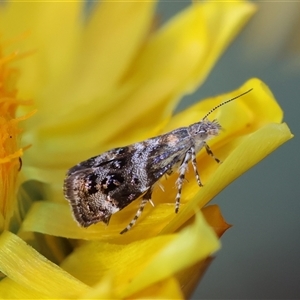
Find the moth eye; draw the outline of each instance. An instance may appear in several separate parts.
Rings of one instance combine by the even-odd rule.
[[[101,182],[102,187],[102,191],[105,193],[110,193],[108,192],[112,191],[118,187],[124,182],[124,178],[121,175],[117,174],[110,174],[106,176]]]
[[[204,138],[205,137],[207,136],[207,130],[205,129],[201,129],[198,134],[199,136]]]

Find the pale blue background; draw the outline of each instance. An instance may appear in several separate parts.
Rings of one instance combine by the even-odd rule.
[[[259,2],[259,11],[220,60],[203,86],[194,94],[183,99],[181,108],[193,102],[206,97],[229,91],[238,87],[251,77],[257,77],[267,83],[285,112],[285,119],[295,137],[233,183],[212,202],[219,205],[226,220],[234,225],[222,238],[222,247],[194,294],[193,299],[276,299],[300,298],[300,194],[299,190],[300,182],[300,77],[300,2],[291,3]],[[169,1],[159,3],[158,11],[163,21],[190,3],[189,1]]]

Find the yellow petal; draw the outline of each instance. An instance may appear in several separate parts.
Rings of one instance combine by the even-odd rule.
[[[208,117],[211,119],[217,119],[224,130],[220,135],[209,142],[211,144],[221,140],[226,141],[227,136],[236,136],[246,134],[254,131],[263,125],[271,122],[280,123],[283,117],[283,112],[273,95],[266,84],[257,78],[252,78],[246,82],[240,87],[234,91],[200,101],[173,117],[164,129],[165,132],[180,127],[187,126],[195,122],[199,122],[204,116],[209,111],[215,106],[226,100],[237,96],[251,89],[254,90],[230,103],[219,108]]]
[[[32,231],[52,235],[76,239],[99,240],[108,240],[112,242],[129,242],[145,238],[145,232],[147,232],[147,237],[151,237],[156,236],[158,232],[166,226],[175,215],[173,205],[161,204],[156,205],[154,209],[149,205],[145,208],[141,219],[147,217],[143,222],[139,222],[134,231],[131,231],[124,235],[120,235],[120,231],[126,227],[133,217],[138,208],[140,200],[138,200],[128,207],[124,212],[116,214],[111,220],[108,226],[102,223],[96,224],[87,228],[80,227],[73,218],[68,203],[55,203],[47,201],[41,201],[33,203],[22,225],[21,230],[25,232]],[[60,220],[58,223],[56,220]]]
[[[47,295],[41,292],[34,290],[29,287],[26,287],[14,281],[7,277],[3,279],[2,279],[0,283],[0,295],[1,299],[49,299],[49,295]]]
[[[195,222],[192,226],[187,227],[180,232],[177,239],[161,250],[148,266],[145,267],[138,277],[134,278],[126,288],[125,291],[125,296],[142,287],[145,286],[146,282],[155,282],[156,280],[165,278],[185,268],[190,266],[207,257],[217,250],[220,246],[219,242],[212,230],[207,224],[201,214],[197,212]],[[155,279],[152,275],[156,273]]]
[[[181,299],[185,299],[185,298],[181,290],[181,287],[175,277],[169,277],[162,281],[156,283],[130,296],[131,299]]]
[[[114,277],[108,274],[103,280],[102,280],[86,293],[81,295],[79,299],[117,299],[117,294],[116,296],[113,278]]]
[[[127,71],[138,52],[149,32],[152,24],[155,5],[157,1],[140,1],[130,2],[122,1],[116,3],[109,1],[96,4],[93,10],[84,29],[80,47],[80,61],[75,65],[76,69],[72,71],[70,86],[67,91],[66,98],[65,109],[70,110],[69,104],[76,115],[78,115],[78,110],[84,105],[84,111],[80,114],[79,119],[74,117],[72,113],[65,117],[65,123],[71,122],[76,126],[80,126],[80,122],[90,121],[95,112],[96,106],[98,117],[100,112],[109,114],[115,104],[113,100],[108,98],[111,93],[118,89],[119,83],[122,78]]]
[[[196,263],[198,261],[205,258],[218,249],[219,243],[212,229],[207,224],[199,213],[194,224],[175,234],[156,237],[122,245],[111,244],[102,242],[89,242],[79,247],[65,260],[61,266],[71,274],[88,284],[93,285],[100,281],[108,275],[114,276],[115,292],[121,297],[127,297],[143,289],[169,277],[181,270]],[[81,262],[79,266],[78,261]]]
[[[227,223],[226,223],[221,213],[219,206],[215,205],[210,205],[203,207],[201,210],[208,224],[212,227],[219,238],[223,235],[225,231],[231,227],[232,226]]]
[[[24,287],[28,290],[33,290],[33,296],[38,294],[45,295],[52,298],[65,298],[77,296],[87,292],[89,289],[86,285],[76,279],[41,255],[17,236],[5,230],[0,237],[0,271],[16,283],[16,286],[20,285]]]
[[[181,288],[176,278],[172,277],[168,277],[170,278],[165,279],[150,286],[132,295],[130,295],[130,299],[184,299],[183,295],[181,291]],[[110,279],[110,276],[108,276],[103,280],[98,285],[94,286],[92,290],[86,294],[82,295],[81,299],[116,299],[119,297],[114,292],[114,288],[113,284]]]
[[[46,90],[42,91],[41,88],[50,88],[49,84],[51,81],[53,90],[50,92],[55,93],[57,88],[56,84],[62,85],[65,77],[70,71],[70,63],[77,52],[77,44],[80,31],[80,17],[83,3],[75,1],[71,2],[47,2],[9,1],[4,5],[0,7],[0,27],[6,41],[18,37],[23,37],[22,43],[18,43],[18,51],[36,50],[35,54],[17,63],[22,75],[19,82],[20,93],[21,97],[34,99],[38,107],[42,104],[38,102],[39,97],[50,96],[45,94]],[[13,50],[16,51],[16,46],[12,43]],[[47,102],[48,107],[52,106]]]
[[[180,284],[182,292],[184,295],[184,299],[190,299],[197,286],[198,286],[201,279],[204,275],[207,269],[213,261],[213,257],[209,257],[199,262],[188,268],[183,270],[176,274],[176,277]]]
[[[190,298],[193,292],[209,266],[213,260],[211,256],[199,262],[198,262],[190,267],[183,270],[176,274],[176,278],[180,283],[181,289],[184,294],[186,299]],[[226,223],[221,214],[219,207],[216,205],[210,205],[201,209],[204,217],[208,224],[212,227],[219,238],[220,238],[225,231],[232,226]],[[190,218],[187,222],[183,224],[183,227],[192,222],[194,218]]]

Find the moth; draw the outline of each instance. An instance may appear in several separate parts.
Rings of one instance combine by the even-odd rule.
[[[91,158],[80,163],[68,170],[64,183],[64,195],[69,202],[75,219],[80,226],[87,227],[95,223],[101,222],[108,224],[111,216],[124,208],[137,199],[141,199],[140,205],[135,215],[127,227],[119,233],[123,234],[132,228],[141,214],[145,206],[149,202],[153,205],[151,198],[153,188],[163,175],[169,175],[175,171],[179,173],[176,183],[177,191],[175,202],[175,213],[179,211],[182,188],[189,161],[191,162],[198,185],[203,186],[197,169],[196,154],[204,147],[207,153],[214,158],[216,162],[221,163],[215,156],[206,142],[219,134],[222,126],[215,120],[210,121],[207,117],[218,108],[250,92],[251,89],[214,107],[198,122],[143,141],[126,146],[113,149]]]

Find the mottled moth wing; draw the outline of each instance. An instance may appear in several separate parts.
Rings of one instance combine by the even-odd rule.
[[[113,149],[98,156],[93,157],[73,167],[68,171],[64,186],[64,192],[66,199],[70,202],[74,216],[78,223],[82,226],[87,227],[94,223],[101,222],[108,224],[111,215],[115,213],[143,194],[140,190],[130,188],[124,189],[124,186],[130,187],[131,182],[129,185],[130,178],[124,174],[124,169],[129,168],[129,162],[127,158],[131,150],[130,147]]]
[[[69,170],[64,184],[64,191],[66,199],[70,202],[74,216],[78,223],[82,226],[87,227],[94,223],[101,222],[108,224],[111,215],[122,209],[132,202],[140,197],[150,190],[150,195],[154,184],[165,174],[170,174],[177,164],[181,162],[190,146],[190,139],[189,134],[186,128],[181,128],[170,133],[127,146],[127,147],[116,148],[82,162]]]
[[[192,145],[192,140],[187,127],[183,127],[172,131],[172,132],[153,138],[152,138],[140,143],[136,145],[145,144],[145,153],[146,159],[143,166],[145,169],[147,174],[153,185],[156,181],[166,174],[170,175],[174,170],[177,170],[178,166],[183,160],[187,151],[189,150]]]

